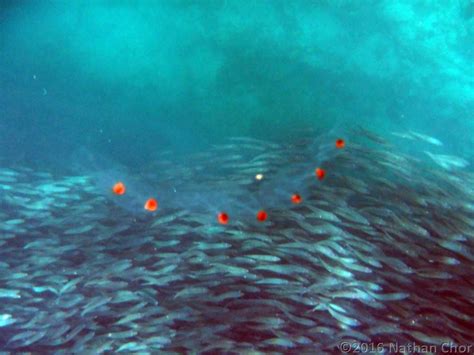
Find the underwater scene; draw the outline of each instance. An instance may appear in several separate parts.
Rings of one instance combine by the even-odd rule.
[[[474,354],[474,0],[0,0],[0,354],[356,354]]]

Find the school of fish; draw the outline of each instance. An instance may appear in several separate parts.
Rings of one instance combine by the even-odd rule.
[[[338,354],[341,341],[356,344],[372,342],[432,344],[474,344],[474,174],[458,161],[451,164],[448,156],[429,155],[435,163],[403,154],[385,138],[368,131],[356,130],[345,141],[328,138],[329,144],[337,153],[328,153],[326,160],[316,160],[311,138],[304,136],[285,145],[240,137],[193,156],[187,164],[176,164],[168,151],[141,173],[150,181],[177,191],[177,196],[225,193],[236,209],[257,195],[257,202],[240,215],[222,206],[201,208],[191,200],[168,206],[158,195],[151,212],[144,209],[142,214],[132,214],[113,201],[128,198],[127,180],[120,176],[114,177],[120,184],[103,191],[88,174],[64,176],[20,166],[0,168],[0,350],[12,352],[71,353],[251,353]],[[440,145],[439,141],[410,131],[409,140],[420,139],[420,151],[430,150],[425,144]],[[279,185],[276,180],[264,188],[273,175],[284,179],[277,199],[264,200]],[[228,212],[228,223],[218,224],[217,213]],[[308,169],[308,177],[298,181],[299,168]],[[324,167],[324,180],[316,172]],[[293,175],[297,184],[287,183]]]

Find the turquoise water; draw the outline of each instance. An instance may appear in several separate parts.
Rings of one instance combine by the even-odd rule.
[[[0,303],[0,351],[44,353],[243,354],[341,354],[344,343],[357,353],[376,348],[378,353],[397,354],[411,344],[431,346],[429,353],[440,353],[443,345],[474,347],[474,153],[474,0],[402,0],[318,1],[258,0],[28,1],[0,0]],[[125,195],[111,193],[118,180],[126,183]],[[148,198],[157,198],[157,211],[144,209]],[[315,177],[316,167],[326,170],[325,179]],[[345,139],[345,148],[335,146],[338,139]],[[228,223],[222,223],[222,213],[229,215]],[[262,210],[268,219],[258,219]]]
[[[282,142],[296,138],[301,130],[325,131],[332,128],[358,124],[385,135],[392,131],[417,130],[444,141],[444,153],[459,155],[472,162],[474,95],[474,4],[468,0],[443,2],[435,1],[240,1],[224,0],[202,1],[170,1],[2,1],[0,43],[0,126],[1,154],[2,160],[68,168],[78,149],[83,148],[129,166],[148,164],[157,152],[167,149],[179,155],[202,149],[233,136],[249,136]]]

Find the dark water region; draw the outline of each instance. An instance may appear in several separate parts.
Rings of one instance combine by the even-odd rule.
[[[474,120],[474,3],[470,0],[443,2],[431,0],[340,1],[220,0],[118,1],[0,1],[0,302],[0,350],[10,352],[57,353],[240,353],[339,354],[347,343],[353,351],[372,349],[374,354],[439,353],[446,349],[465,349],[474,343],[474,268]],[[156,213],[144,210],[144,201],[153,196],[159,201]],[[113,195],[111,186],[120,180],[126,184],[126,195]],[[215,216],[224,210],[229,216],[229,224],[219,224]],[[258,210],[266,210],[269,218],[262,223],[255,219]],[[327,171],[324,180],[314,176],[317,166]],[[339,137],[346,141],[343,150],[334,145]],[[291,203],[294,193],[301,194],[302,203]]]

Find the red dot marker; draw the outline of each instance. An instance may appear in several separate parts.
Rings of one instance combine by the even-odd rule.
[[[112,190],[114,194],[121,195],[125,194],[126,189],[125,185],[121,182],[118,182],[113,186]]]
[[[221,224],[227,224],[229,220],[229,218],[228,214],[224,212],[220,212],[217,217],[218,222]]]
[[[258,210],[256,217],[258,221],[263,222],[267,219],[268,215],[267,214],[264,210],[260,210],[259,212]]]
[[[335,143],[336,147],[336,148],[341,149],[345,147],[345,141],[343,139],[339,138],[340,139],[337,139]]]
[[[156,211],[158,207],[158,203],[155,199],[151,198],[145,202],[144,209],[145,209],[151,212]]]
[[[302,202],[302,198],[301,195],[297,194],[293,194],[291,197],[291,199],[292,203],[297,204],[301,203]]]
[[[319,180],[323,180],[325,177],[326,173],[324,169],[320,168],[316,168],[315,171],[316,176]]]

